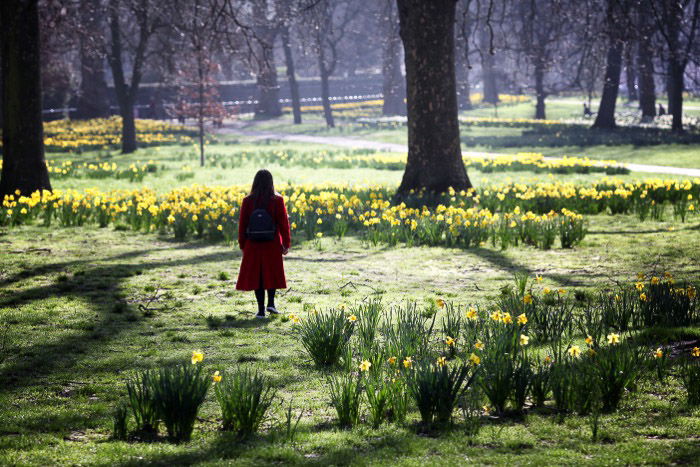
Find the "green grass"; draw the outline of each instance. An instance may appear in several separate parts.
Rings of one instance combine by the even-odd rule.
[[[176,187],[189,186],[193,184],[226,185],[248,185],[259,168],[253,161],[234,168],[207,167],[200,168],[197,154],[192,147],[162,146],[154,148],[144,148],[126,156],[116,151],[90,151],[80,154],[48,153],[47,158],[54,163],[69,160],[76,162],[89,162],[110,161],[127,168],[132,163],[152,161],[159,167],[155,173],[146,174],[144,180],[131,182],[112,178],[97,179],[87,177],[53,178],[52,187],[59,189],[79,189],[98,188],[103,191],[118,189],[136,189],[145,185],[159,192],[166,192]],[[398,186],[404,173],[400,170],[385,170],[366,168],[343,169],[329,168],[312,168],[271,164],[266,167],[271,170],[277,183],[306,184],[319,184],[324,183]],[[527,172],[504,172],[484,173],[471,168],[467,170],[474,186],[497,183],[516,182],[531,183],[539,181],[565,181],[586,183],[601,179],[605,174],[551,174]],[[223,142],[207,146],[207,154],[223,155],[261,150],[331,151],[338,151],[337,146],[274,141],[256,143],[244,140],[239,142]],[[616,177],[632,181],[654,177],[675,178],[667,175],[632,173]],[[186,178],[181,178],[184,173],[191,174]],[[675,161],[682,161],[680,156]]]
[[[700,168],[700,153],[697,149],[700,139],[697,135],[678,138],[661,131],[659,139],[650,140],[651,130],[628,130],[621,137],[618,132],[594,132],[582,127],[562,132],[561,129],[544,127],[534,132],[530,129],[495,127],[490,128],[461,125],[462,150],[474,151],[515,153],[516,152],[535,152],[550,156],[585,156],[594,159],[613,159],[622,162],[673,166],[678,167]],[[320,136],[344,136],[405,145],[407,138],[406,128],[382,129],[359,127],[348,121],[339,120],[336,128],[330,129],[316,116],[308,116],[302,125],[293,125],[288,115],[266,122],[256,122],[255,129],[275,132],[309,134]],[[548,119],[580,118],[580,108],[569,104],[555,102],[548,106]],[[503,118],[532,118],[532,104],[524,103],[499,107],[497,115]],[[479,108],[460,114],[471,117],[495,117],[493,108]],[[575,102],[577,99],[567,98],[564,102]],[[692,137],[692,144],[683,143]]]
[[[179,243],[158,234],[137,234],[117,226],[101,229],[92,226],[50,229],[30,225],[0,230],[0,465],[274,464],[396,464],[409,465],[473,463],[482,464],[660,464],[697,462],[700,451],[700,409],[686,407],[681,386],[674,376],[662,384],[646,378],[624,398],[620,412],[602,417],[600,442],[592,442],[589,418],[572,415],[561,419],[550,409],[529,411],[526,417],[488,418],[472,445],[460,427],[427,437],[417,431],[418,411],[411,411],[407,426],[386,425],[371,430],[366,423],[348,432],[337,428],[324,373],[313,366],[284,316],[264,321],[252,319],[256,307],[253,294],[234,291],[241,255],[236,246],[195,241]],[[370,246],[357,237],[306,242],[296,237],[285,263],[289,288],[278,295],[277,306],[284,313],[307,314],[310,307],[322,309],[379,295],[388,306],[412,299],[420,303],[439,297],[462,304],[488,304],[518,271],[544,276],[543,286],[571,289],[591,289],[633,279],[637,271],[673,272],[678,279],[700,279],[700,222],[640,222],[633,216],[591,216],[588,236],[575,250],[540,250],[524,246],[503,251],[488,247],[463,250],[443,248]],[[295,412],[304,411],[294,443],[281,440],[278,422],[284,417],[282,404],[274,406],[274,418],[263,426],[260,435],[242,444],[220,429],[220,413],[212,390],[200,413],[192,441],[178,445],[161,442],[123,442],[110,440],[113,408],[126,395],[125,380],[136,371],[187,360],[195,349],[204,351],[207,373],[243,365],[253,366],[271,379],[285,405],[292,399]],[[113,151],[47,155],[53,160],[111,160],[121,165],[153,159],[160,169],[137,184],[115,179],[53,179],[54,187],[115,189],[148,186],[160,192],[192,184],[249,184],[257,167],[254,162],[237,168],[197,168],[196,155],[190,147],[165,146],[140,150],[128,157]],[[402,171],[362,169],[316,169],[271,166],[278,182],[398,184]],[[223,153],[264,149],[330,150],[332,146],[250,141],[225,135],[207,151]],[[698,340],[700,327],[645,330],[639,340],[653,349],[660,342]],[[504,181],[532,181],[536,174],[524,172],[485,174],[469,171],[476,185]],[[539,180],[591,182],[603,175],[538,175]],[[696,160],[689,152],[674,155],[687,165]],[[185,165],[192,166],[193,178],[179,179]],[[510,129],[493,129],[508,137]],[[633,181],[641,174],[621,177]]]
[[[10,345],[2,352],[0,408],[0,464],[115,464],[240,463],[395,463],[407,464],[457,462],[466,458],[478,463],[663,463],[692,461],[700,451],[694,434],[700,430],[700,412],[686,408],[676,379],[667,384],[643,382],[638,391],[627,396],[619,413],[602,418],[602,443],[591,443],[587,418],[569,416],[561,424],[547,411],[529,415],[526,420],[509,419],[488,421],[472,447],[458,428],[437,437],[420,437],[413,426],[418,414],[412,413],[408,427],[383,426],[375,431],[364,426],[349,432],[335,429],[324,375],[314,368],[291,332],[291,323],[276,319],[262,322],[251,318],[255,307],[252,293],[235,293],[233,280],[221,280],[221,271],[236,276],[241,254],[229,244],[177,243],[157,236],[90,227],[51,230],[28,226],[1,232],[4,254],[0,259],[0,320],[9,327]],[[543,274],[546,286],[585,289],[632,278],[638,270],[673,270],[678,277],[698,278],[698,224],[643,223],[626,216],[591,218],[591,233],[578,249],[544,251],[527,248],[500,251],[487,248],[463,251],[440,248],[370,247],[351,237],[339,243],[325,238],[319,250],[313,242],[296,244],[286,261],[290,289],[279,296],[279,309],[305,316],[307,304],[322,308],[355,301],[380,291],[386,303],[442,297],[462,303],[486,302],[519,271]],[[295,444],[276,442],[274,427],[266,425],[261,436],[241,446],[219,431],[218,410],[211,394],[206,402],[192,442],[176,446],[165,443],[109,442],[111,410],[125,392],[124,379],[136,370],[187,359],[194,348],[203,350],[208,371],[228,369],[242,362],[256,366],[273,381],[283,399],[305,411]],[[158,298],[143,311],[138,308],[156,294]],[[684,331],[697,336],[698,329]]]

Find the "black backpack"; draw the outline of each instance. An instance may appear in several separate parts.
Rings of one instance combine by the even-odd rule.
[[[276,230],[276,224],[272,215],[264,208],[258,207],[251,213],[248,225],[246,231],[246,238],[252,241],[259,242],[265,242],[273,240],[275,238]]]

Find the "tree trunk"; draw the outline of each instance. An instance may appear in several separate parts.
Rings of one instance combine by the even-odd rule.
[[[603,91],[597,115],[593,127],[601,129],[613,129],[616,127],[615,120],[615,110],[619,87],[622,61],[622,42],[612,37],[608,50],[606,64],[606,68]]]
[[[138,86],[138,81],[132,77],[132,85],[128,86],[125,79],[123,67],[121,33],[119,22],[118,10],[119,0],[111,0],[110,9],[110,22],[111,43],[110,52],[108,58],[112,72],[115,90],[122,120],[122,153],[126,154],[134,152],[137,148],[134,109],[134,103],[136,98]],[[135,62],[134,67],[138,67]]]
[[[104,38],[102,34],[103,26],[102,21],[103,13],[97,0],[81,0],[81,14],[83,26],[86,30],[80,34],[79,47],[81,81],[77,105],[76,117],[80,119],[102,118],[110,115],[109,93],[105,77],[104,46]]]
[[[321,89],[323,110],[326,123],[329,128],[335,127],[330,101],[329,78],[329,73],[326,66],[324,49],[322,44],[320,44],[318,51],[319,71],[321,79]]]
[[[680,44],[680,33],[683,14],[683,8],[681,2],[668,2],[667,31],[668,53],[667,75],[668,109],[670,114],[672,114],[672,131],[677,132],[683,132],[683,124],[682,120],[683,110],[684,73],[687,62],[683,57],[682,47]]]
[[[454,32],[456,1],[452,0],[397,0],[400,23],[400,35],[403,41],[406,70],[406,81],[408,108],[408,157],[405,171],[397,195],[402,198],[415,190],[423,189],[433,193],[443,193],[451,187],[459,191],[471,187],[462,158],[460,144],[457,101],[456,94]]]
[[[299,89],[295,74],[295,69],[291,46],[291,41],[289,27],[285,25],[281,31],[281,36],[285,59],[286,71],[290,89],[294,122],[294,124],[301,124],[302,122]]]
[[[382,114],[386,116],[401,115],[406,115],[406,106],[404,102],[405,94],[404,80],[400,70],[401,62],[400,58],[401,50],[401,39],[398,34],[398,19],[395,12],[393,0],[385,0],[385,8],[383,16],[385,37],[383,53],[383,105]]]
[[[672,115],[672,131],[677,132],[683,132],[683,124],[682,120],[683,112],[683,102],[684,76],[685,66],[671,55],[668,65],[668,101],[669,111]]]
[[[545,72],[543,60],[538,59],[535,64],[534,74],[535,80],[536,101],[535,118],[543,120],[546,119],[545,106],[546,93],[544,89],[544,74]]]
[[[473,107],[470,96],[471,94],[471,90],[469,78],[469,69],[465,66],[462,73],[461,78],[457,84],[458,104],[458,108],[461,110],[472,110]]]
[[[656,115],[656,103],[653,61],[653,52],[650,35],[643,32],[637,48],[638,57],[637,57],[639,73],[639,102],[643,121],[651,121]]]
[[[482,28],[480,41],[482,50],[481,56],[482,60],[481,64],[482,68],[483,94],[483,101],[488,103],[495,104],[499,102],[497,82],[494,63],[495,61],[494,56],[490,50],[490,36],[485,27]]]
[[[266,34],[265,43],[262,44],[262,62],[259,67],[257,79],[258,95],[258,103],[255,110],[255,118],[273,118],[281,116],[281,107],[279,101],[279,88],[275,63],[274,58],[274,50],[273,46],[276,34],[277,33],[271,32]]]
[[[625,70],[626,74],[627,96],[629,102],[633,102],[638,100],[637,83],[637,75],[636,77],[633,49],[633,44],[630,40],[625,47]]]
[[[2,101],[3,123],[2,140],[3,166],[0,178],[0,201],[5,195],[14,194],[18,189],[21,195],[27,196],[38,190],[52,190],[44,156],[41,83],[40,74],[40,39],[38,5],[38,0],[3,0],[0,4],[0,15],[2,26],[0,33],[2,48]]]
[[[127,99],[127,102],[119,102],[120,114],[122,118],[122,153],[126,154],[135,152],[137,148],[136,131],[133,100]]]

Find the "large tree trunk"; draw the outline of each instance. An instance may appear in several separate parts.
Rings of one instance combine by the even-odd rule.
[[[610,41],[607,55],[606,68],[603,91],[597,115],[593,127],[603,129],[613,129],[616,127],[615,118],[615,109],[619,88],[622,60],[622,51],[623,45],[621,41],[613,37]]]
[[[625,67],[627,91],[627,97],[629,102],[633,102],[638,100],[637,83],[637,75],[636,77],[633,49],[634,43],[630,41],[625,45]]]
[[[383,107],[382,112],[384,116],[401,115],[406,115],[406,106],[404,102],[405,94],[404,80],[400,70],[401,62],[400,58],[401,50],[401,39],[398,33],[398,19],[396,15],[394,0],[385,0],[385,7],[383,17],[383,27],[385,35],[383,54]]]
[[[25,196],[42,189],[51,190],[48,172],[45,161],[43,139],[41,82],[40,77],[40,38],[38,8],[38,0],[1,0],[0,5],[0,37],[2,45],[2,101],[3,123],[2,140],[3,166],[0,178],[0,200],[9,194],[15,194],[16,190]]]
[[[81,82],[77,105],[76,117],[84,119],[106,117],[110,115],[109,93],[105,77],[104,41],[103,32],[103,13],[98,0],[81,0],[81,17],[84,29],[80,36],[79,45]]]
[[[638,43],[637,56],[639,75],[639,102],[642,113],[642,120],[647,121],[652,120],[656,115],[656,103],[653,61],[653,52],[650,35],[643,31],[642,37]]]
[[[535,119],[546,119],[545,106],[546,93],[544,87],[544,78],[545,70],[544,61],[538,58],[535,63],[534,72],[535,82],[536,100]]]
[[[324,49],[322,43],[318,50],[319,71],[321,79],[321,89],[323,110],[326,123],[329,128],[335,127],[330,101],[329,78],[329,73],[326,66]]]
[[[285,25],[281,31],[281,36],[285,59],[286,71],[290,89],[292,105],[294,124],[301,124],[302,122],[299,89],[295,74],[295,69],[291,45],[291,41],[289,27]]]
[[[404,46],[408,111],[408,156],[406,168],[398,192],[399,197],[406,196],[413,190],[425,189],[429,192],[440,193],[447,191],[450,187],[460,191],[471,187],[462,158],[460,145],[454,57],[454,31],[456,2],[452,0],[397,0],[400,22],[400,33]]]
[[[265,35],[266,39],[261,48],[262,52],[262,63],[260,63],[257,77],[258,97],[258,103],[255,110],[255,114],[256,118],[274,118],[281,115],[281,107],[279,101],[279,88],[276,68],[274,58],[274,50],[273,46],[276,34],[277,33],[271,32]]]
[[[495,104],[499,103],[497,80],[495,69],[495,62],[494,55],[491,54],[490,45],[490,37],[489,33],[485,27],[482,27],[481,34],[480,43],[482,51],[481,55],[482,59],[481,63],[482,69],[483,95],[483,101],[488,103]]]

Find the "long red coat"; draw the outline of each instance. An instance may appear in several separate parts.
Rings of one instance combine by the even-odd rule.
[[[266,242],[247,241],[245,232],[252,212],[255,208],[253,200],[248,197],[244,198],[240,211],[238,243],[243,252],[243,257],[237,282],[236,289],[246,291],[262,288],[269,289],[277,289],[286,288],[286,281],[283,262],[283,249],[289,249],[291,245],[291,238],[289,222],[284,199],[277,193],[271,200],[266,209],[275,220],[278,233],[273,240]]]

